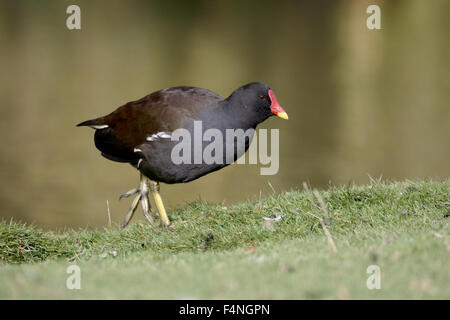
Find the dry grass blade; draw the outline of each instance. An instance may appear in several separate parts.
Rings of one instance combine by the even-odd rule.
[[[109,201],[107,200],[106,199],[107,208],[108,220],[108,224],[109,228],[112,228],[112,223],[110,211],[109,205]]]
[[[327,227],[322,218],[311,213],[307,212],[309,214],[317,219],[318,219],[327,238],[327,240],[330,246],[335,254],[337,252],[337,248],[331,235]],[[325,217],[328,218],[328,212],[325,204],[320,194],[317,190],[314,190],[313,192],[317,200],[318,201],[323,212]],[[308,186],[306,182],[303,182],[303,186],[308,195],[309,199],[313,206],[316,206],[313,199],[310,191]]]
[[[325,217],[326,218],[328,219],[329,217],[327,209],[322,197],[321,197],[320,193],[316,190],[313,191],[313,192],[315,196],[318,201],[323,212]]]
[[[318,208],[318,207],[315,202],[312,196],[312,194],[309,189],[308,184],[305,182],[302,183],[304,190],[305,188],[305,190],[310,201],[313,206]]]

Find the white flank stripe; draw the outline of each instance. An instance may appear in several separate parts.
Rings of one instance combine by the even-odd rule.
[[[161,132],[157,133],[157,136],[161,138],[171,138],[171,135],[169,133],[165,132]]]
[[[168,132],[159,132],[157,133],[147,137],[146,140],[149,141],[154,141],[161,138],[165,139],[170,138],[171,138],[171,134]]]

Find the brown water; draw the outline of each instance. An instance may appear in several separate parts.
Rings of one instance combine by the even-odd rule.
[[[3,142],[0,151],[0,217],[34,222],[45,228],[88,226],[104,226],[107,220],[106,199],[109,203],[114,222],[121,222],[130,201],[117,202],[119,194],[138,185],[138,173],[130,166],[105,160],[93,146],[93,130],[74,127],[78,122],[108,113],[125,102],[139,98],[155,90],[176,85],[203,86],[226,97],[239,86],[251,81],[267,82],[275,91],[279,101],[289,114],[289,121],[273,118],[265,122],[262,128],[280,128],[280,170],[276,176],[260,176],[258,166],[231,166],[189,184],[162,186],[162,194],[168,207],[173,208],[199,198],[212,202],[228,204],[271,194],[270,183],[276,191],[298,188],[305,179],[315,187],[326,187],[329,181],[335,184],[369,182],[369,176],[391,179],[448,178],[450,173],[450,43],[450,2],[444,1],[376,1],[381,7],[382,30],[367,30],[366,25],[366,7],[374,1],[302,1],[292,2],[258,1],[188,2],[108,1],[76,1],[81,8],[82,31],[70,31],[65,27],[66,7],[72,2],[0,1],[0,125],[0,134]]]

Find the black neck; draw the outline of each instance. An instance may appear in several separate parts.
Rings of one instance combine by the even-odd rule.
[[[261,114],[254,106],[250,105],[243,100],[241,96],[233,93],[226,99],[220,102],[219,103],[217,111],[222,115],[223,123],[227,125],[227,128],[241,128],[243,129],[256,128],[257,125],[267,119],[269,115],[265,114]]]

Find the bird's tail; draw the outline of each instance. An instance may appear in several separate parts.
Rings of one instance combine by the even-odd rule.
[[[103,129],[108,127],[108,125],[106,122],[106,117],[99,117],[99,118],[88,120],[77,124],[78,128],[80,126],[88,126],[94,129]]]

